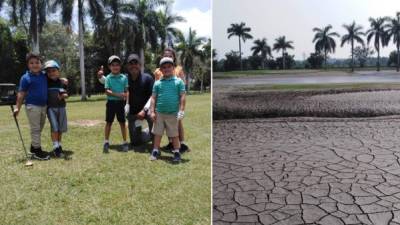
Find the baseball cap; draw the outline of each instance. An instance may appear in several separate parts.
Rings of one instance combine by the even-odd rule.
[[[61,69],[60,68],[60,67],[58,63],[54,60],[48,60],[50,61],[46,61],[44,65],[44,69],[51,68]]]
[[[111,64],[112,62],[117,60],[117,62],[118,60],[120,64],[121,63],[121,59],[117,56],[115,55],[113,55],[109,57],[108,60],[108,64]]]
[[[172,58],[168,57],[163,57],[160,61],[159,66],[162,66],[164,64],[169,63],[173,65],[174,65],[174,62]]]
[[[128,63],[134,60],[138,62],[140,62],[140,59],[138,55],[136,54],[130,54],[127,61]]]

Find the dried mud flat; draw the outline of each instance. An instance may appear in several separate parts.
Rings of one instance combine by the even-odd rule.
[[[400,224],[400,116],[387,117],[342,119],[338,118],[285,118],[214,121],[213,184],[213,220],[215,225],[226,224],[324,224],[328,225],[343,224]]]
[[[258,118],[287,117],[296,117],[300,116],[317,117],[368,117],[377,116],[400,115],[400,90],[322,90],[320,91],[259,91],[237,92],[233,91],[227,92],[215,92],[213,99],[213,116],[214,120],[229,119]]]

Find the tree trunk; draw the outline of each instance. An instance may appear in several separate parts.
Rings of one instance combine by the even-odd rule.
[[[377,70],[379,73],[380,69],[380,53],[379,42],[378,44],[377,53],[378,53]]]
[[[37,3],[37,1],[35,0],[30,0],[31,9],[30,22],[30,31],[32,48],[32,52],[34,52],[38,54],[40,53],[39,44],[38,22]]]
[[[351,55],[352,59],[351,64],[351,72],[354,72],[354,55],[353,57],[354,52],[353,54],[354,48],[354,42],[352,39],[351,44]]]
[[[396,71],[399,72],[400,60],[400,41],[398,38],[397,41],[398,39],[397,44],[397,66]]]
[[[286,51],[282,50],[282,69],[285,70],[285,52]]]
[[[324,57],[325,61],[324,59],[325,66],[325,70],[327,70],[327,52],[325,48],[324,53]]]
[[[243,70],[242,60],[241,47],[241,43],[240,36],[238,36],[239,40],[239,50],[240,64],[240,69]]]
[[[79,49],[80,65],[81,85],[81,100],[83,101],[87,100],[86,95],[86,88],[85,75],[84,56],[84,48],[83,41],[84,43],[83,24],[83,4],[82,0],[79,0],[78,3],[78,8],[79,6],[78,12],[79,32]]]
[[[142,34],[142,38],[143,42],[140,51],[141,67],[141,73],[144,73],[145,63],[145,58],[144,53],[145,55],[144,51],[146,50],[144,50],[146,46],[145,27],[143,23],[141,24]]]

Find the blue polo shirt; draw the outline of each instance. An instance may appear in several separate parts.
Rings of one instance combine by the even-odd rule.
[[[179,111],[180,95],[185,92],[185,86],[182,80],[175,76],[171,76],[167,78],[164,75],[160,80],[156,81],[153,87],[153,95],[157,96],[156,105],[156,111],[160,113],[170,114],[174,114]]]
[[[40,106],[46,106],[48,97],[47,94],[47,77],[45,73],[41,72],[38,74],[33,74],[29,71],[27,71],[21,78],[19,87],[19,91],[22,92],[26,92],[27,94],[25,98],[25,104],[28,105],[28,104]]]
[[[111,73],[108,76],[107,74],[105,85],[105,89],[110,89],[113,93],[117,93],[121,94],[125,92],[128,88],[129,86],[127,77],[123,74],[119,74],[115,75]],[[110,100],[121,100],[123,99],[118,97],[112,96],[107,96],[107,99]]]

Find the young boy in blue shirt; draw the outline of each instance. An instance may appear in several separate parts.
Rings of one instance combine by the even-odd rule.
[[[109,57],[108,62],[109,68],[111,73],[106,76],[105,86],[107,98],[106,111],[105,139],[103,147],[103,153],[109,153],[109,138],[112,124],[116,115],[120,126],[123,139],[122,151],[126,152],[129,148],[128,142],[126,140],[127,132],[126,128],[125,109],[125,105],[129,105],[129,101],[128,80],[126,76],[121,73],[121,59],[117,56],[114,55]]]
[[[47,93],[48,89],[47,82],[47,78],[46,74],[42,72],[42,61],[39,54],[29,53],[26,58],[28,70],[21,78],[17,97],[16,107],[14,111],[14,115],[16,118],[19,114],[22,104],[25,98],[25,107],[30,126],[31,142],[30,152],[32,153],[32,157],[41,160],[47,160],[50,158],[48,153],[42,150],[41,145],[41,133],[45,123],[46,117]]]

